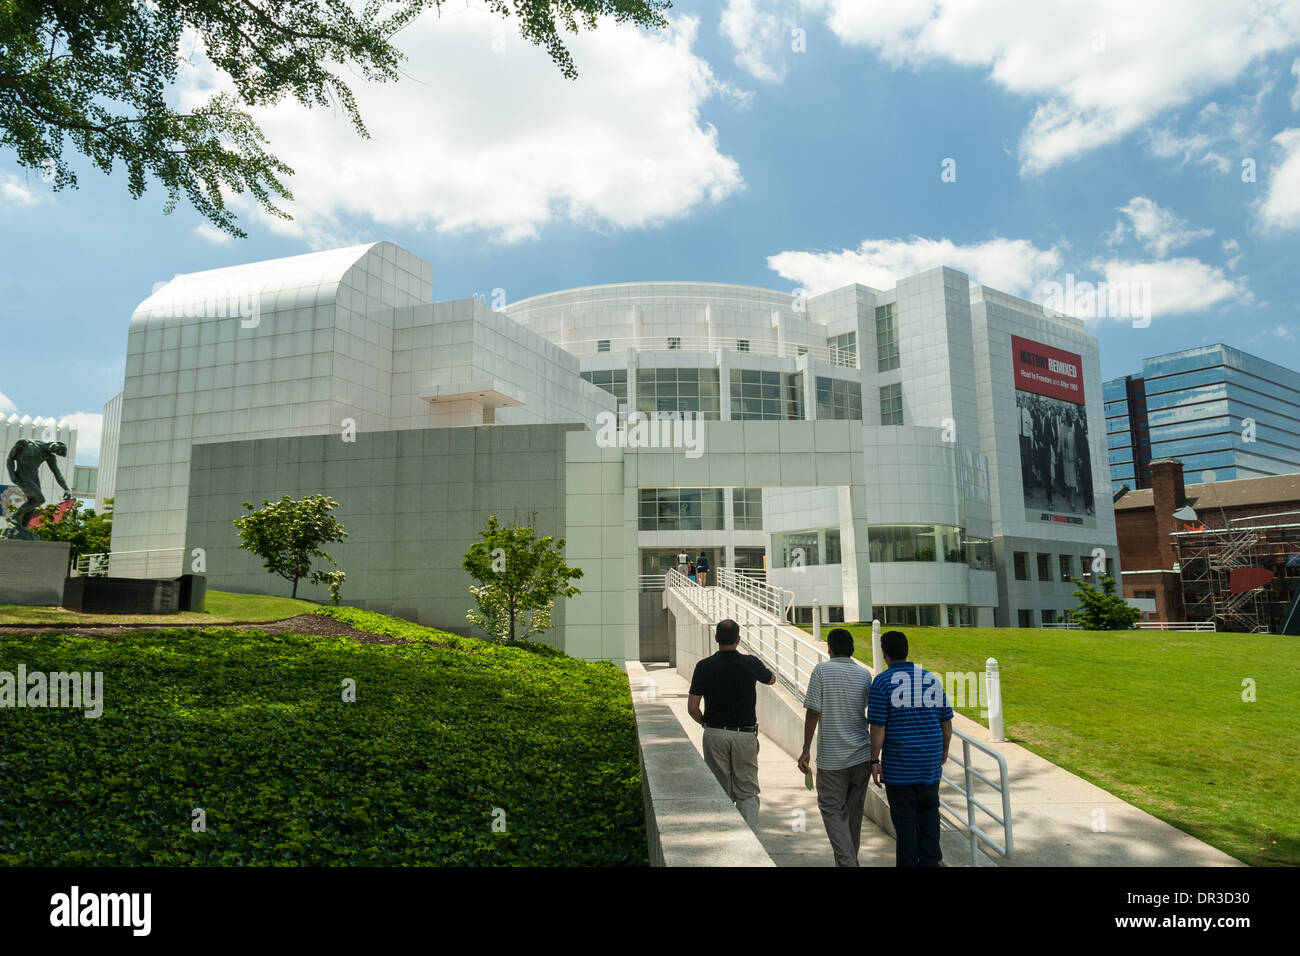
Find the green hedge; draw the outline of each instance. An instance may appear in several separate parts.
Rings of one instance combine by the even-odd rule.
[[[8,865],[227,865],[232,864],[645,865],[646,849],[634,721],[626,676],[616,667],[458,637],[368,612],[329,607],[324,612],[357,628],[411,638],[417,643],[394,645],[227,629],[138,632],[112,642],[96,638],[26,637],[0,639],[0,670],[104,672],[104,713],[98,720],[60,709],[0,709],[0,863]],[[205,809],[207,832],[191,831],[193,809]],[[342,702],[343,679],[356,680],[356,702]],[[504,810],[505,832],[493,831],[495,808]]]

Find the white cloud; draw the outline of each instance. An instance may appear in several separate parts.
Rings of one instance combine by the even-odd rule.
[[[1254,302],[1254,297],[1245,283],[1245,277],[1230,278],[1220,269],[1194,258],[1175,258],[1156,262],[1141,262],[1116,260],[1092,261],[1091,266],[1111,288],[1125,284],[1130,288],[1149,289],[1151,315],[1156,318],[1174,315],[1204,312],[1221,303],[1234,299],[1247,303]],[[1122,321],[1132,317],[1120,315],[1114,317]]]
[[[1277,338],[1289,341],[1294,341],[1296,336],[1293,330],[1279,323],[1272,332]]]
[[[99,413],[76,412],[59,419],[59,426],[71,426],[77,428],[77,459],[79,464],[86,464],[98,461],[103,415]]]
[[[0,414],[7,417],[17,411],[17,406],[8,396],[0,391]]]
[[[719,21],[719,30],[736,50],[735,62],[750,75],[763,82],[781,82],[789,72],[789,58],[792,42],[791,31],[796,25],[787,11],[789,6],[781,0],[728,0]]]
[[[231,241],[233,237],[227,233],[209,223],[204,222],[194,228],[194,233],[201,238],[215,244],[225,244]]]
[[[1297,58],[1292,64],[1290,73],[1297,78],[1296,85],[1290,96],[1290,104],[1292,109],[1300,111],[1300,58]]]
[[[678,17],[667,31],[652,34],[602,18],[597,31],[565,36],[580,75],[577,81],[566,81],[546,54],[516,35],[512,27],[478,9],[468,8],[452,16],[425,15],[400,34],[399,44],[408,57],[401,81],[376,86],[357,81],[354,93],[372,139],[360,139],[343,116],[324,109],[307,110],[290,101],[254,113],[270,139],[270,149],[296,170],[291,180],[293,223],[263,217],[269,228],[302,236],[317,246],[374,234],[376,227],[430,228],[449,233],[479,230],[508,241],[536,236],[547,223],[567,220],[600,229],[644,227],[686,215],[701,204],[719,202],[744,186],[737,162],[721,152],[715,127],[700,120],[700,107],[714,95],[733,102],[739,93],[719,83],[707,63],[693,52],[699,20]],[[186,106],[205,100],[214,90],[212,70],[203,65],[188,75]]]
[[[1273,165],[1268,176],[1268,184],[1264,195],[1255,207],[1256,220],[1263,229],[1281,231],[1300,229],[1300,127],[1282,131],[1272,138],[1281,156]]]
[[[1195,229],[1170,210],[1162,208],[1152,200],[1143,196],[1136,196],[1118,210],[1129,220],[1129,226],[1138,240],[1154,255],[1163,259],[1170,250],[1207,237],[1213,234],[1213,228]],[[1112,233],[1112,238],[1118,238],[1126,232],[1121,219]]]
[[[998,0],[978,4],[953,0],[893,0],[888,4],[867,4],[857,0],[801,0],[804,8],[824,14],[829,28],[845,42],[869,47],[894,66],[947,62],[986,71],[990,79],[1003,89],[1038,101],[1018,146],[1022,174],[1034,175],[1149,125],[1155,117],[1235,80],[1261,57],[1300,43],[1300,1],[1224,3],[1220,0],[1183,0],[1174,7],[1121,0]]]
[[[22,177],[12,174],[2,174],[0,178],[0,200],[5,204],[28,207],[37,205],[48,200],[48,196],[33,191],[31,187]]]
[[[966,272],[974,281],[1013,295],[1027,296],[1044,281],[1060,271],[1063,259],[1055,248],[1041,250],[1028,240],[999,238],[967,245],[959,245],[947,239],[934,240],[920,237],[905,239],[866,239],[856,249],[833,252],[785,251],[769,257],[767,261],[770,268],[814,295],[856,282],[884,291],[894,287],[898,279],[944,265]]]
[[[1242,258],[1240,243],[1234,239],[1226,239],[1221,244],[1221,249],[1226,258],[1225,262],[1227,269],[1234,272]]]

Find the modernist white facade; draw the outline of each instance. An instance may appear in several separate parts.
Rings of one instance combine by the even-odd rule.
[[[855,285],[805,300],[772,290],[711,283],[655,282],[599,286],[537,296],[494,310],[478,299],[433,302],[432,266],[390,243],[375,244],[178,277],[141,304],[131,320],[116,469],[114,551],[171,550],[176,571],[201,547],[211,586],[270,590],[277,584],[233,544],[239,501],[315,492],[334,496],[351,537],[334,554],[349,575],[345,599],[463,631],[468,582],[458,563],[489,512],[536,522],[540,530],[566,537],[568,561],[584,568],[583,593],[558,610],[555,640],[578,656],[621,659],[654,653],[641,592],[681,547],[709,553],[713,564],[753,570],[794,591],[801,616],[816,598],[836,618],[944,625],[1041,623],[1074,604],[1065,572],[1081,573],[1080,557],[1115,553],[1096,343],[1080,322],[985,288],[946,267],[902,279],[888,292]],[[1042,395],[1029,400],[1066,453],[1029,460],[1025,404],[1021,365],[1036,361],[1070,376],[1079,395],[1061,413]],[[648,423],[676,416],[678,447],[643,447]],[[1053,481],[1061,514],[1031,501],[1024,484],[1051,498]]]

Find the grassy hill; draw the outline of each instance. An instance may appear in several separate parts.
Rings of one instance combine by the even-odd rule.
[[[1300,733],[1300,641],[1293,637],[1247,634],[1148,631],[1098,632],[1035,629],[901,628],[909,638],[911,658],[935,673],[983,672],[987,657],[998,658],[1004,699],[1005,729],[1009,739],[1239,859],[1250,864],[1300,865],[1300,773]],[[858,657],[871,664],[870,625],[852,625]],[[978,702],[958,710],[979,721]]]
[[[0,863],[11,865],[217,865],[230,864],[645,865],[646,849],[634,722],[626,676],[615,665],[569,659],[547,649],[498,646],[350,608],[322,608],[319,612],[388,643],[224,628],[141,631],[118,637],[0,637],[0,670],[103,672],[103,716],[88,720],[79,709],[0,709]],[[194,829],[199,808],[206,819],[206,833]],[[343,700],[347,686],[355,687],[355,702]]]

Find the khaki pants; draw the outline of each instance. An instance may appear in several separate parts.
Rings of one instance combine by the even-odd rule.
[[[816,786],[819,807],[832,848],[837,867],[857,867],[865,800],[870,779],[870,762],[865,761],[858,765],[840,770],[817,769]]]
[[[751,829],[757,834],[759,805],[758,758],[759,745],[756,733],[722,730],[705,727],[703,735],[703,754],[706,763]]]

